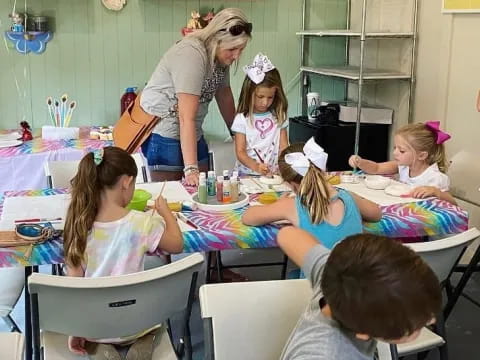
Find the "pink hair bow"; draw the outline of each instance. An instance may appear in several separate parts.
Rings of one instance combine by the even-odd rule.
[[[447,133],[440,130],[440,122],[438,121],[427,121],[425,124],[428,129],[434,133],[435,133],[437,138],[436,141],[437,144],[443,144],[443,143],[451,138],[451,136]]]

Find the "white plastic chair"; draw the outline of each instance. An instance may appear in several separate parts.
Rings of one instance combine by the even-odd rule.
[[[44,171],[47,178],[47,182],[50,188],[66,188],[70,187],[70,181],[77,173],[80,160],[66,161],[50,161],[45,163]],[[148,176],[147,171],[143,157],[141,153],[131,154],[134,159],[137,166],[138,172],[136,179],[136,183],[143,183],[148,182]]]
[[[200,299],[201,313],[204,323],[205,351],[205,359],[226,360],[248,359],[253,360],[259,359],[266,360],[279,358],[284,347],[301,314],[305,309],[312,296],[311,286],[307,279],[300,280],[287,280],[212,284],[202,285],[199,295]]]
[[[23,335],[19,333],[15,332],[16,333],[0,333],[0,350],[1,358],[7,360],[23,360],[24,352],[25,340]]]
[[[405,244],[421,256],[426,263],[430,266],[438,278],[441,284],[445,285],[463,253],[470,243],[480,236],[480,231],[474,227],[464,232],[444,239],[427,242]],[[439,314],[435,327],[435,332],[425,327],[418,338],[414,341],[397,346],[398,356],[406,356],[410,354],[426,351],[438,347],[440,354],[440,359],[448,359],[448,354],[445,336],[444,319],[448,314]],[[444,313],[451,310],[459,296],[455,298],[450,294]]]
[[[174,350],[167,322],[173,314],[184,313],[184,327],[181,343],[186,345],[186,356],[191,357],[190,333],[188,324],[190,316],[197,276],[203,261],[202,255],[195,254],[159,268],[137,273],[113,277],[87,278],[61,277],[35,273],[28,280],[32,304],[33,341],[35,359],[39,359],[41,346],[44,360],[61,359],[81,359],[69,352],[67,344],[67,335],[71,335],[93,339],[126,337],[162,323],[162,329],[155,339],[153,359],[177,359],[177,353],[184,353],[183,345]],[[40,341],[40,330],[42,334]]]
[[[9,268],[0,268],[0,317],[5,321],[12,331],[20,331],[17,325],[10,315],[20,296],[23,290],[25,279],[25,271],[23,267],[13,267]]]

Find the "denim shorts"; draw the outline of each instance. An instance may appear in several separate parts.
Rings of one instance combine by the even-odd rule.
[[[149,169],[153,171],[170,171],[174,172],[179,171],[183,171],[184,165],[181,149],[180,140],[164,137],[153,132],[146,141],[142,145],[142,151],[146,158],[148,163]],[[208,165],[208,146],[203,136],[197,141],[197,153],[198,165]]]

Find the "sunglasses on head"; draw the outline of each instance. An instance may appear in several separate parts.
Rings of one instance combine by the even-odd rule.
[[[233,25],[227,29],[223,29],[220,31],[226,31],[228,30],[232,36],[236,36],[240,35],[245,32],[248,35],[250,35],[252,31],[253,26],[252,23],[244,23],[242,24]]]

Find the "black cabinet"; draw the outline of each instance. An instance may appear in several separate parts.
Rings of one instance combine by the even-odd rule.
[[[339,122],[336,124],[327,124],[315,122],[310,122],[307,117],[295,117],[290,119],[289,126],[289,140],[291,144],[301,142],[306,142],[310,137],[315,136],[317,142],[328,154],[328,159],[327,166],[329,171],[347,170],[351,170],[348,161],[349,157],[354,153],[355,135],[355,123],[349,123]],[[364,158],[378,162],[383,162],[388,160],[389,136],[389,125],[379,124],[367,124],[361,123],[360,128],[359,155]]]

